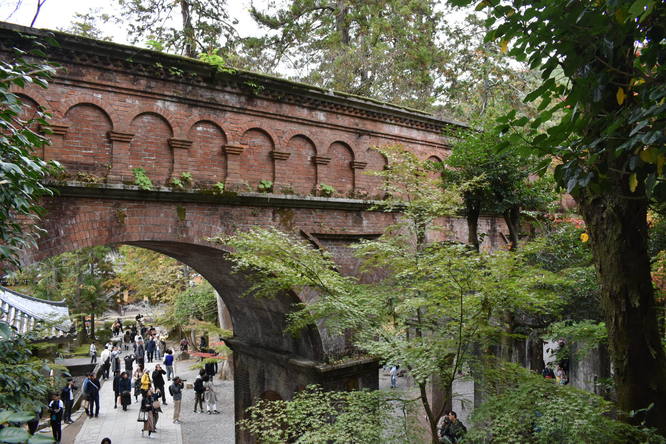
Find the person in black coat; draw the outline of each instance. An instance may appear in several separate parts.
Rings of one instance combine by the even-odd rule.
[[[156,347],[156,343],[153,337],[150,337],[147,342],[145,347],[147,356],[148,363],[153,362],[154,355]]]
[[[211,382],[212,382],[215,375],[218,371],[218,365],[217,361],[212,361],[214,362],[207,362],[204,366],[205,372]],[[216,354],[213,350],[209,350],[210,353],[214,353],[216,356]]]
[[[73,406],[74,400],[74,392],[77,388],[74,381],[70,379],[65,387],[61,390],[61,399],[64,405],[64,411],[63,420],[66,424],[70,424],[73,422],[71,418],[71,414]]]
[[[117,387],[119,395],[120,395],[121,405],[124,411],[126,411],[128,406],[131,402],[131,381],[127,372],[122,372],[119,379]]]
[[[87,412],[88,416],[92,417],[93,416],[98,417],[99,411],[99,392],[101,384],[97,379],[95,374],[91,373],[85,385],[84,389],[89,401],[89,406]]]
[[[155,369],[152,373],[152,378],[153,384],[156,390],[160,395],[162,399],[162,403],[167,406],[164,386],[165,388],[165,383],[163,375],[167,372],[161,368],[160,364],[156,364]]]
[[[133,364],[135,360],[135,356],[134,354],[130,354],[124,357],[125,368],[125,371],[130,375],[133,371]]]

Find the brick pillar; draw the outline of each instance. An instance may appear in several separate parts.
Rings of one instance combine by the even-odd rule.
[[[316,179],[317,177],[316,186],[317,192],[319,192],[319,184],[325,184],[330,185],[329,180],[328,168],[325,167],[331,162],[331,157],[327,156],[318,156],[314,156],[313,161],[316,166]]]
[[[270,154],[273,160],[274,166],[273,191],[278,193],[281,188],[290,185],[290,178],[293,174],[297,174],[297,172],[287,170],[286,165],[286,161],[290,156],[291,152],[271,151]]]
[[[129,146],[134,134],[114,131],[110,131],[106,134],[112,143],[112,162],[111,169],[107,177],[107,181],[112,182],[121,182],[124,180],[130,180],[132,176],[129,167]]]
[[[368,193],[368,190],[361,186],[362,182],[360,175],[367,166],[367,162],[357,161],[351,161],[350,166],[353,172],[353,193],[355,197],[367,197]]]
[[[64,139],[70,126],[52,123],[48,125],[42,125],[40,129],[50,140],[50,144],[44,145],[41,156],[44,161],[49,161],[56,160],[57,153],[62,150],[64,143]]]
[[[226,175],[225,188],[231,191],[235,190],[243,181],[240,172],[241,167],[240,162],[240,154],[244,151],[244,146],[240,145],[225,145],[223,149],[226,155],[226,159],[227,171]]]
[[[171,178],[179,178],[182,172],[189,172],[190,167],[189,156],[190,156],[189,149],[192,145],[193,142],[191,140],[171,138],[167,140],[172,151],[173,159],[173,168]]]

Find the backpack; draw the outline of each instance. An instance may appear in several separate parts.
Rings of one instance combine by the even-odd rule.
[[[204,392],[205,390],[203,385],[203,381],[201,378],[197,378],[194,383],[194,388],[195,392],[200,393]]]
[[[55,404],[54,405],[55,401],[53,401],[49,404],[50,420],[53,422],[58,422],[60,421],[60,417],[61,409],[57,403]]]

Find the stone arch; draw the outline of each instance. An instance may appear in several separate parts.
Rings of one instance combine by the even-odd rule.
[[[173,130],[168,121],[161,115],[150,112],[144,112],[134,117],[130,124],[130,130],[133,135],[129,148],[129,169],[138,168],[143,168],[155,186],[166,185],[173,167],[173,160],[168,140],[173,136]]]
[[[266,180],[275,181],[274,164],[270,154],[275,148],[274,140],[269,133],[260,128],[251,128],[245,131],[241,139],[241,143],[244,147],[243,151],[240,155],[240,178],[250,186],[252,190],[256,190],[257,186],[261,180]]]
[[[188,139],[192,141],[192,145],[189,149],[188,158],[189,168],[185,170],[191,173],[195,182],[203,184],[212,184],[218,182],[224,182],[226,177],[226,169],[227,161],[222,147],[227,144],[227,137],[224,131],[214,121],[208,120],[200,120],[192,124],[188,132]]]
[[[388,159],[374,147],[369,147],[366,151],[366,158],[367,164],[364,175],[365,181],[365,187],[369,197],[376,199],[382,199],[384,196],[384,190],[383,186],[384,180],[382,177],[372,175],[371,172],[381,171],[387,168],[388,164]]]
[[[301,194],[310,194],[317,185],[317,168],[314,159],[317,154],[316,146],[312,140],[306,136],[299,134],[292,137],[287,144],[287,150],[290,154],[286,166],[287,171],[291,172],[291,185],[296,193]]]
[[[331,159],[328,167],[328,175],[329,185],[333,186],[338,193],[346,195],[354,191],[355,184],[354,181],[354,172],[352,168],[352,163],[354,160],[354,153],[350,146],[344,142],[336,141],[329,146],[328,155]]]
[[[438,164],[442,162],[441,158],[435,155],[432,155],[427,158],[427,161],[434,164]],[[435,171],[431,171],[430,173],[429,171],[429,177],[434,180],[437,180],[441,178],[441,173],[439,173]]]
[[[56,160],[60,161],[67,169],[85,172],[100,176],[108,174],[112,159],[112,145],[106,133],[113,129],[112,121],[106,112],[97,105],[83,102],[74,105],[65,112],[63,121],[68,127],[63,142],[62,148],[58,153]]]

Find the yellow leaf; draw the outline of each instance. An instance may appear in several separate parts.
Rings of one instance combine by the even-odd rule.
[[[582,233],[580,236],[580,241],[584,243],[589,241],[589,235],[586,233]]]
[[[636,188],[637,188],[638,182],[637,178],[636,173],[632,173],[629,177],[629,188],[632,193],[635,192]]]
[[[651,146],[644,149],[640,151],[639,156],[642,161],[646,163],[653,164],[657,162],[657,155],[658,153],[656,148]]]
[[[619,105],[622,105],[626,97],[626,95],[624,89],[621,87],[619,87],[617,92],[616,94],[616,98]]]
[[[500,49],[502,53],[506,53],[508,50],[508,45],[509,41],[507,40],[501,40],[500,43]]]

